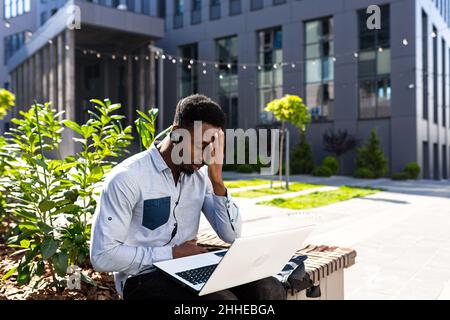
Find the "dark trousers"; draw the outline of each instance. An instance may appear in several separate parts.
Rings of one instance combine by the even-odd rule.
[[[276,279],[272,277],[259,280],[254,282],[200,297],[200,296],[189,289],[178,283],[160,271],[155,271],[150,273],[129,278],[125,284],[123,296],[125,300],[189,300],[193,301],[206,300],[286,300],[286,292],[282,284]]]

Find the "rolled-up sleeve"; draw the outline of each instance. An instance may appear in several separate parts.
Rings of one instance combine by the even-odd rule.
[[[133,209],[137,203],[139,191],[138,186],[125,170],[113,175],[106,181],[97,206],[93,221],[90,256],[94,269],[100,272],[123,272],[133,275],[151,267],[154,262],[162,261],[172,259],[172,249],[170,246],[162,247],[137,247],[126,245],[125,242],[128,235],[133,213]]]
[[[242,221],[239,209],[228,192],[226,196],[220,196],[214,195],[210,181],[207,185],[207,189],[202,211],[218,236],[224,241],[231,244],[237,238],[241,236]]]

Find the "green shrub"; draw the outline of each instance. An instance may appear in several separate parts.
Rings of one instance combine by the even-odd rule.
[[[391,178],[393,179],[391,180],[406,180],[410,179],[410,175],[408,173],[404,172],[396,172],[398,173],[394,173]]]
[[[387,165],[388,163],[383,151],[380,146],[380,140],[375,129],[373,129],[369,138],[366,142],[362,147],[358,149],[358,153],[356,161],[357,168],[366,168],[370,170],[373,174],[373,178],[380,178],[386,175],[388,169]]]
[[[339,170],[339,164],[336,158],[332,156],[329,156],[325,157],[322,163],[322,166],[327,168],[330,169],[333,175],[337,174]]]
[[[249,173],[253,173],[253,166],[248,164],[242,164],[237,167],[237,172],[242,173],[248,174]]]
[[[333,173],[328,167],[322,166],[318,166],[316,167],[315,167],[312,174],[317,177],[330,177],[334,174]]]
[[[367,168],[357,168],[354,172],[354,176],[355,178],[364,179],[374,179],[375,177],[374,173],[369,169]]]
[[[408,174],[409,178],[412,179],[416,180],[419,176],[421,171],[421,167],[415,162],[413,162],[406,165],[403,171],[404,173]]]
[[[27,111],[21,111],[21,118],[11,120],[17,126],[11,129],[7,134],[9,144],[5,147],[8,153],[8,157],[16,159],[11,165],[15,170],[8,170],[3,185],[10,197],[7,202],[8,215],[12,217],[18,226],[16,234],[8,239],[8,245],[22,250],[26,252],[16,265],[5,274],[4,280],[17,272],[17,284],[27,284],[35,276],[41,277],[45,271],[45,265],[49,266],[53,279],[52,285],[59,291],[64,290],[65,277],[69,266],[80,266],[84,264],[89,255],[89,242],[91,230],[91,218],[95,210],[99,187],[103,181],[105,174],[117,163],[113,161],[123,155],[131,140],[131,127],[123,128],[121,124],[124,117],[113,113],[122,106],[109,101],[91,100],[96,112],[89,111],[90,118],[83,126],[68,120],[58,120],[62,113],[58,113],[48,104],[42,105],[36,104]],[[50,159],[45,156],[46,152],[52,151],[58,154],[63,130],[70,130],[77,134],[74,140],[80,147],[81,151],[64,159]],[[82,280],[93,283],[87,276],[82,276]],[[39,285],[45,285],[40,278]]]
[[[312,151],[311,147],[308,143],[306,139],[306,135],[303,133],[301,133],[299,142],[292,152],[290,161],[291,167],[291,174],[311,174],[314,169],[314,163]]]

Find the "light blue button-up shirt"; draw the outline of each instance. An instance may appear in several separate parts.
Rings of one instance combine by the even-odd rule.
[[[206,167],[190,176],[182,174],[179,183],[175,185],[173,175],[156,147],[152,146],[149,150],[133,156],[116,166],[108,175],[94,215],[91,242],[91,261],[94,268],[101,272],[114,272],[117,291],[121,294],[125,282],[128,277],[153,271],[153,262],[173,259],[172,247],[196,238],[198,232],[201,212],[203,212],[214,230],[223,241],[231,244],[241,233],[241,218],[239,210],[229,194],[225,197],[216,196],[213,191]],[[176,223],[178,225],[176,235],[174,231]]]

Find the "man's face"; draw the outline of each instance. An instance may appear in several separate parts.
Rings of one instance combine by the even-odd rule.
[[[191,176],[196,171],[200,170],[209,159],[205,159],[204,154],[210,154],[209,150],[204,150],[208,148],[210,149],[213,147],[214,137],[214,133],[220,132],[221,128],[212,125],[207,123],[202,123],[201,128],[199,125],[196,130],[193,126],[189,131],[191,136],[190,159],[190,163],[185,163],[181,164],[181,172]]]

